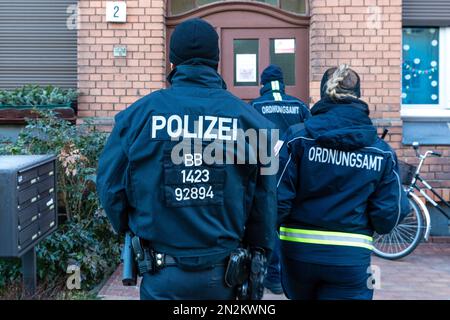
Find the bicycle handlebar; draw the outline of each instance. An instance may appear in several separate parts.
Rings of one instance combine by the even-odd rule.
[[[426,151],[426,153],[422,155],[419,152],[420,143],[416,141],[415,140],[412,144],[412,146],[416,153],[417,157],[421,157],[425,158],[429,156],[430,155],[436,157],[442,157],[442,154],[431,150]]]
[[[431,154],[432,155],[438,157],[442,157],[442,154],[437,152],[432,151]]]
[[[422,157],[420,158],[425,159],[430,156],[437,157],[442,157],[442,154],[431,150],[429,150],[424,153],[426,154],[420,155],[419,153],[419,157]]]

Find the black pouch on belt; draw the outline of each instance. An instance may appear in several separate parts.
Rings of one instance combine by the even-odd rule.
[[[249,277],[250,267],[250,255],[248,250],[242,248],[238,248],[232,252],[229,260],[225,274],[225,282],[228,287],[233,287],[242,285]]]

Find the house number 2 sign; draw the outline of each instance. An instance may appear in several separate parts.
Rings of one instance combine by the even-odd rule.
[[[109,22],[117,22],[121,23],[126,22],[126,2],[122,1],[107,1],[106,4],[106,21]]]

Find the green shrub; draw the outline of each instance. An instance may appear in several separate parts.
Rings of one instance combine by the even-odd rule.
[[[95,189],[95,174],[99,156],[106,142],[107,135],[103,132],[97,131],[89,121],[77,126],[71,124],[59,118],[52,111],[37,111],[41,116],[35,119],[27,119],[28,124],[20,133],[16,143],[3,143],[3,147],[0,147],[0,154],[57,154],[58,184],[59,198],[68,220],[91,219],[99,204]]]
[[[32,106],[55,105],[70,105],[77,97],[77,91],[70,89],[62,89],[57,87],[51,86],[42,87],[37,85],[26,85],[11,91],[5,90],[0,90],[0,106]]]
[[[52,111],[39,111],[40,118],[28,119],[28,124],[20,133],[16,142],[0,141],[0,154],[16,155],[21,154],[53,154],[57,156],[59,219],[60,223],[59,229],[36,247],[39,279],[45,282],[56,282],[63,277],[67,277],[66,272],[68,264],[76,264],[80,266],[82,279],[82,285],[84,289],[90,289],[101,282],[118,265],[120,258],[119,240],[113,231],[99,203],[95,188],[95,174],[99,156],[106,142],[107,134],[96,130],[92,123],[86,122],[78,126],[72,125],[68,122],[57,117]],[[0,288],[12,282],[20,280],[20,270],[18,262],[14,260],[0,260]]]
[[[59,275],[65,274],[68,264],[74,264],[80,266],[83,289],[90,289],[99,283],[117,267],[119,261],[120,253],[117,237],[113,236],[109,228],[109,223],[106,217],[99,214],[96,218],[89,221],[82,221],[78,222],[72,221],[62,224],[56,232],[37,247],[38,271],[39,278],[47,282],[57,279]]]

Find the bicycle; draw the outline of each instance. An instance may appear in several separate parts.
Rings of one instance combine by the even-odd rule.
[[[419,150],[420,144],[415,141],[412,146],[415,151],[416,155],[420,160],[417,167],[399,160],[400,177],[401,181],[405,188],[411,207],[411,211],[389,234],[381,235],[375,233],[374,238],[374,254],[380,257],[391,260],[396,260],[404,257],[412,253],[422,240],[428,241],[431,229],[431,221],[429,212],[425,204],[414,192],[417,191],[424,197],[441,213],[449,220],[450,217],[437,202],[436,202],[427,194],[426,189],[433,194],[442,202],[442,204],[450,209],[450,204],[442,198],[424,178],[419,174],[426,159],[430,157],[442,157],[440,153],[430,150],[426,151],[425,154],[420,154]],[[385,130],[384,137],[387,132]],[[419,182],[423,187],[418,184]]]

